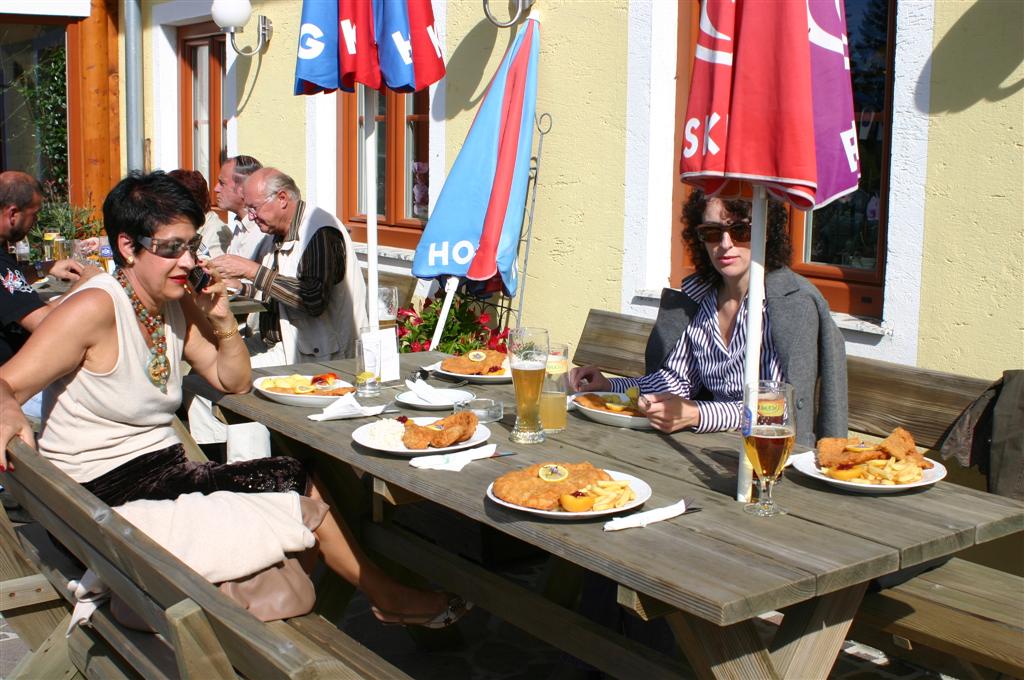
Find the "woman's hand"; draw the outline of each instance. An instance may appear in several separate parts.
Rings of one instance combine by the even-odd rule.
[[[13,470],[14,466],[8,461],[6,449],[7,445],[16,437],[20,438],[31,447],[35,448],[35,435],[9,385],[4,380],[0,379],[0,471]]]
[[[599,370],[596,366],[575,367],[570,371],[569,380],[570,387],[574,391],[581,391],[585,390],[594,391],[611,391],[611,383]]]
[[[660,431],[668,433],[675,432],[688,427],[694,427],[699,424],[700,416],[696,402],[670,393],[657,393],[639,396],[638,405],[640,410],[646,415],[653,426]]]

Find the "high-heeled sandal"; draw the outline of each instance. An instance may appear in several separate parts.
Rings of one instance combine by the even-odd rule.
[[[386,611],[375,607],[370,607],[374,615],[384,625],[418,626],[433,629],[442,629],[455,623],[471,609],[473,605],[456,594],[446,593],[447,597],[446,607],[436,614],[416,614],[412,615]]]

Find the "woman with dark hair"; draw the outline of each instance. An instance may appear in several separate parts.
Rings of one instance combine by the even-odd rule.
[[[204,222],[197,231],[202,238],[201,243],[205,248],[206,253],[200,252],[203,257],[211,259],[224,254],[230,244],[232,237],[232,232],[229,226],[223,222],[218,214],[212,210],[208,184],[205,178],[199,171],[180,169],[169,171],[168,175],[182,183],[194,197],[204,214]]]
[[[607,378],[594,366],[574,368],[569,378],[574,389],[623,392],[634,385],[641,390],[639,405],[657,430],[672,432],[687,428],[703,433],[736,429],[740,426],[750,264],[751,206],[747,201],[712,198],[694,189],[684,207],[684,240],[697,272],[683,280],[680,290],[664,289],[657,321],[646,350],[647,375],[637,378]],[[798,442],[813,447],[819,437],[847,436],[847,392],[844,341],[830,315],[826,301],[812,284],[788,268],[791,250],[786,227],[786,213],[781,204],[771,200],[768,208],[765,287],[760,378],[782,380],[794,385]]]
[[[212,271],[213,282],[202,291],[187,290],[187,274],[196,265],[197,231],[204,214],[184,185],[160,171],[147,175],[132,174],[115,186],[103,204],[104,221],[117,267],[114,275],[96,274],[46,317],[21,350],[0,368],[0,470],[7,468],[6,444],[17,435],[32,447],[36,444],[32,430],[22,415],[18,404],[45,387],[43,422],[38,444],[39,452],[111,507],[139,499],[173,499],[184,493],[295,491],[322,502],[323,497],[301,463],[289,457],[275,457],[229,464],[189,462],[171,424],[180,403],[183,360],[219,391],[238,394],[251,389],[250,357],[228,306],[224,283]],[[384,622],[442,627],[458,619],[468,606],[458,597],[406,587],[382,572],[358,547],[341,518],[316,501],[310,509],[323,519],[312,528],[326,565],[365,592],[374,605],[374,614]]]

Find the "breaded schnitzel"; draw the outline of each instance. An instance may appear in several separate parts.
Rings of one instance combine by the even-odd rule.
[[[607,472],[594,466],[588,462],[581,463],[550,463],[538,464],[519,470],[507,473],[495,480],[492,492],[500,499],[513,504],[541,510],[558,510],[560,495],[570,494],[598,481],[607,481],[611,479]],[[540,477],[541,467],[557,465],[568,470],[568,477],[560,481],[546,481]]]
[[[931,469],[934,465],[918,451],[912,436],[908,431],[898,426],[886,439],[876,445],[865,445],[858,439],[836,438],[824,438],[819,440],[817,446],[817,458],[819,466],[830,468],[849,467],[873,460],[883,460],[891,457],[899,460],[912,459],[923,469]]]
[[[451,357],[443,360],[441,367],[442,371],[463,375],[503,375],[505,371],[502,366],[507,357],[505,353],[492,350],[475,350],[462,356]],[[483,355],[482,359],[474,361],[470,355]]]
[[[609,408],[607,399],[601,395],[593,393],[578,394],[575,398],[576,402],[587,408],[636,417],[644,417],[644,414],[631,405],[622,405],[617,403],[618,408]]]
[[[425,449],[429,446],[440,448],[454,445],[470,439],[476,430],[478,422],[477,415],[470,411],[465,411],[456,413],[425,426],[418,425],[410,419],[404,422],[405,432],[402,441],[408,449]]]

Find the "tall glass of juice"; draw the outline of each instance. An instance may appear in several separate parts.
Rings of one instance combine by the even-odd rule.
[[[511,366],[516,402],[516,420],[510,435],[510,440],[519,443],[539,443],[544,441],[544,432],[540,414],[540,402],[549,348],[548,330],[529,327],[520,327],[511,332],[508,339],[508,353]]]

